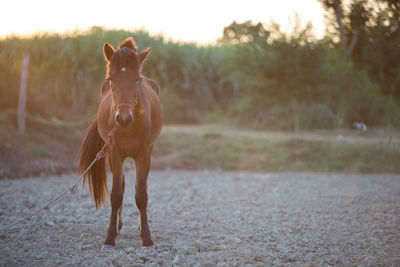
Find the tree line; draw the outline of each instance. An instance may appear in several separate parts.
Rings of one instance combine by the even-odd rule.
[[[325,7],[328,23],[325,37],[317,40],[313,34],[311,24],[304,27],[296,26],[292,33],[285,33],[274,23],[233,22],[224,28],[221,39],[214,45],[200,46],[193,43],[183,43],[167,40],[162,36],[152,36],[143,31],[106,30],[100,27],[94,27],[87,31],[67,35],[57,34],[40,34],[28,38],[8,37],[0,41],[0,111],[17,108],[22,57],[27,51],[30,55],[27,107],[28,113],[46,118],[54,117],[67,120],[89,120],[95,114],[100,98],[100,86],[104,79],[106,65],[102,53],[102,45],[107,41],[115,46],[128,36],[134,36],[140,51],[152,46],[152,52],[145,64],[143,73],[160,83],[161,97],[165,111],[166,123],[193,123],[226,121],[247,127],[289,130],[293,128],[295,117],[302,129],[349,127],[356,121],[361,121],[372,127],[400,126],[400,2],[394,0],[376,1],[353,0],[346,6],[339,0],[322,0],[321,4]]]

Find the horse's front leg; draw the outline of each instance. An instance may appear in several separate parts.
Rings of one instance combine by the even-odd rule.
[[[155,243],[152,241],[151,234],[148,222],[147,213],[148,196],[147,193],[147,179],[150,167],[151,155],[152,149],[152,145],[151,147],[143,149],[140,154],[135,160],[136,170],[135,202],[139,211],[139,235],[141,239],[143,246],[151,246]]]
[[[123,223],[122,217],[123,203],[123,199],[121,202],[120,210],[119,208],[118,223],[118,233],[119,233],[122,227]],[[124,196],[125,188],[125,176],[126,175],[122,174],[122,193]]]
[[[116,148],[111,147],[110,152],[110,165],[113,177],[112,189],[110,194],[111,210],[111,215],[109,227],[107,231],[107,235],[103,245],[114,246],[118,232],[117,226],[118,218],[122,204],[123,199],[124,187],[123,164],[123,160],[120,156]]]

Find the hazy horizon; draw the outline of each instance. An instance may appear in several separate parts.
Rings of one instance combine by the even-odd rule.
[[[222,36],[223,28],[234,21],[241,22],[249,20],[256,22],[268,23],[273,21],[279,24],[284,32],[289,32],[295,24],[295,13],[300,19],[303,27],[310,21],[314,27],[314,32],[317,37],[323,37],[325,27],[323,19],[323,10],[321,4],[316,0],[294,1],[296,0],[269,1],[249,0],[244,5],[242,1],[216,1],[206,0],[202,2],[194,1],[184,1],[174,0],[170,1],[152,0],[144,4],[134,1],[123,1],[115,6],[110,6],[108,1],[79,1],[75,0],[58,2],[47,0],[39,0],[34,2],[30,1],[6,2],[3,6],[6,11],[0,18],[0,37],[15,36],[29,37],[36,34],[47,33],[72,33],[78,31],[85,31],[94,26],[99,26],[109,29],[121,29],[133,31],[140,30],[148,31],[152,35],[160,34],[169,40],[188,42],[196,42],[202,44],[213,43]]]

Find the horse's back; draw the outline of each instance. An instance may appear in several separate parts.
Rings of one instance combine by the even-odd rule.
[[[163,110],[159,96],[160,89],[157,83],[153,80],[146,77],[144,77],[144,84],[150,105],[151,121],[151,136],[150,140],[151,144],[154,144],[160,134],[163,123]]]
[[[154,89],[154,93],[155,91],[158,96],[160,92],[160,88],[157,82],[143,75],[142,74],[143,80],[147,85],[149,88],[150,86],[153,91]]]
[[[100,135],[103,139],[104,141],[106,140],[108,136],[108,132],[114,127],[114,124],[110,125],[110,121],[114,118],[109,117],[111,116],[110,109],[111,111],[112,101],[111,91],[108,84],[109,83],[104,83],[101,88],[102,92],[102,97],[101,102],[98,109],[97,116],[98,126],[98,130]]]

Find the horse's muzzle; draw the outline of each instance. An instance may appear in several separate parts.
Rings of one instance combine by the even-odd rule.
[[[130,126],[133,122],[133,120],[134,118],[131,110],[126,108],[126,110],[122,111],[119,108],[117,111],[115,115],[115,119],[118,124],[121,128],[126,128]]]

